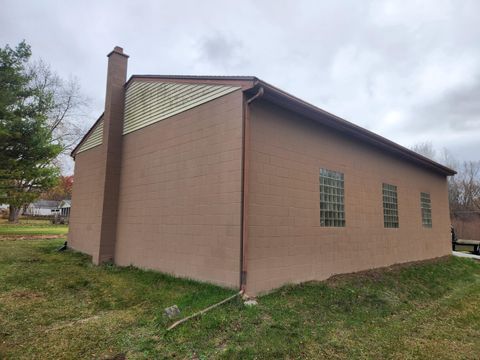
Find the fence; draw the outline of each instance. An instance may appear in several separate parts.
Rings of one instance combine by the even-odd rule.
[[[455,229],[458,238],[463,239],[467,239],[480,240],[480,212],[472,211],[459,211],[451,214],[451,222]]]

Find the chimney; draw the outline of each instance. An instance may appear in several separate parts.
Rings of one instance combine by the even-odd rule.
[[[102,215],[100,226],[100,238],[98,252],[93,255],[93,262],[96,264],[114,260],[118,205],[119,186],[121,167],[122,140],[125,94],[125,90],[124,86],[126,82],[128,57],[123,51],[121,47],[116,46],[108,55],[108,65],[106,91],[105,106],[103,118],[104,125],[103,132],[103,156],[104,161],[103,165],[105,170],[103,181]]]

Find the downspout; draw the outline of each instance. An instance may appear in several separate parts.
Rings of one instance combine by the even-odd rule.
[[[243,166],[242,173],[243,171],[242,192],[242,208],[241,251],[241,263],[240,286],[240,291],[243,295],[246,289],[247,279],[247,266],[248,236],[248,220],[249,176],[249,162],[250,140],[250,114],[249,105],[255,100],[263,96],[264,92],[263,87],[260,87],[255,95],[249,98],[245,98],[243,106],[244,110],[243,127]]]

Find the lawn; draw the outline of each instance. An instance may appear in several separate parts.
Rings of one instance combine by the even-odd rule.
[[[68,233],[68,225],[52,225],[49,220],[27,220],[21,219],[19,224],[9,224],[6,219],[0,219],[0,237],[5,237],[10,235],[17,236],[40,235],[44,236],[53,235],[53,236],[64,235]]]
[[[231,295],[234,291],[192,281],[178,279],[154,272],[108,265],[93,267],[86,256],[69,251],[61,253],[55,251],[62,243],[62,239],[44,240],[0,241],[0,358],[16,359],[51,358],[73,359],[104,358],[150,359],[154,358],[207,359],[215,358],[232,359],[326,358],[331,359],[477,359],[480,352],[480,263],[473,260],[450,257],[406,267],[395,267],[358,274],[335,277],[325,282],[313,282],[298,286],[288,286],[258,299],[258,306],[249,308],[236,299],[178,327],[169,333],[164,329],[173,322],[163,317],[163,308],[177,303],[185,316]]]

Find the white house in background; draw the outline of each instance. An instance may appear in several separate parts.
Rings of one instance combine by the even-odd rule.
[[[24,213],[24,215],[35,216],[50,216],[54,214],[55,214],[55,210],[57,210],[60,202],[59,201],[47,200],[39,200],[35,202],[30,204],[29,204]]]
[[[60,201],[59,206],[58,204],[59,215],[63,217],[67,217],[68,218],[70,214],[71,202],[71,200],[67,200],[69,199]]]

